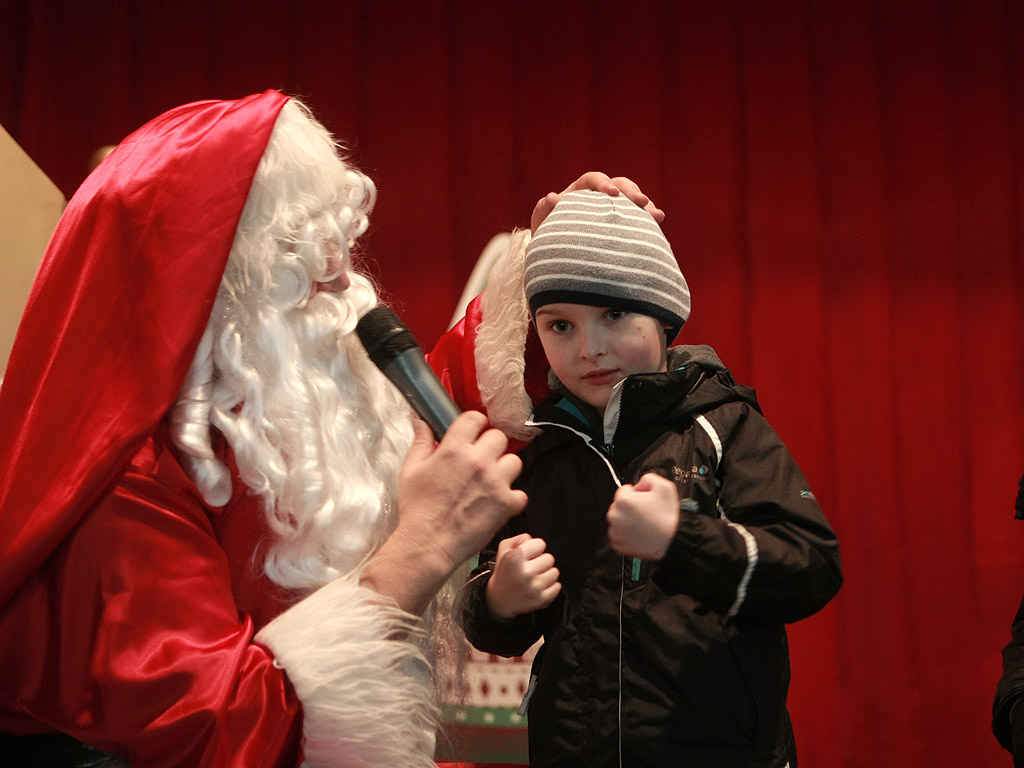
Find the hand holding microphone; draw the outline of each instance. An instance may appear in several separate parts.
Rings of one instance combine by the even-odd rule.
[[[485,546],[509,517],[520,512],[526,504],[526,494],[510,487],[522,468],[520,458],[507,452],[507,438],[499,430],[488,428],[485,416],[476,412],[461,413],[426,362],[413,335],[389,308],[377,307],[359,321],[356,332],[372,360],[397,387],[433,433],[439,445],[435,448],[421,424],[399,476],[399,511],[397,528],[373,556],[362,577],[362,583],[394,598],[401,608],[419,615],[435,593],[456,568]],[[412,567],[421,575],[416,581],[395,577]]]

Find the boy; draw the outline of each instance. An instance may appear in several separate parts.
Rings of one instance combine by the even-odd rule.
[[[529,423],[541,431],[520,454],[525,466],[517,485],[530,496],[526,511],[501,530],[461,593],[461,614],[467,636],[478,650],[503,655],[520,655],[542,636],[528,695],[530,759],[533,766],[796,766],[795,744],[786,708],[789,666],[784,624],[814,614],[836,594],[842,581],[837,541],[801,472],[760,412],[753,391],[736,383],[709,347],[667,347],[689,315],[689,291],[667,241],[652,216],[627,201],[591,191],[565,194],[527,245],[522,285],[550,371],[554,395],[536,407]]]

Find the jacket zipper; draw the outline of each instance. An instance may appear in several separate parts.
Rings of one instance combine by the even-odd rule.
[[[568,426],[553,422],[537,422],[532,417],[526,422],[527,426],[550,426],[566,430],[580,437],[586,446],[596,453],[605,464],[617,488],[623,484],[610,460],[613,451],[612,443],[597,443],[587,434]],[[618,764],[622,767],[622,671],[623,667],[622,652],[622,643],[623,627],[622,614],[624,597],[625,579],[621,577],[618,613],[619,632],[618,641],[618,679],[617,724]],[[633,581],[638,581],[641,558],[633,558],[631,575]],[[532,689],[528,693],[520,707],[520,711],[525,712]],[[531,689],[535,681],[531,680]],[[622,561],[625,566],[624,555]]]

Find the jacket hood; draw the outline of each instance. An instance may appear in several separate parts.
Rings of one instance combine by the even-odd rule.
[[[688,391],[685,400],[678,404],[679,412],[686,415],[702,413],[727,402],[746,401],[760,411],[753,388],[736,383],[731,373],[722,362],[715,351],[709,345],[681,345],[668,349],[668,374],[688,372],[695,381]]]

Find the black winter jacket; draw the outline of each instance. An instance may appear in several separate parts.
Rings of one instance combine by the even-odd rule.
[[[1011,632],[1012,638],[1002,651],[1003,673],[998,683],[993,706],[992,730],[1002,746],[1013,753],[1015,766],[1024,766],[1024,703],[1024,661],[1024,597],[1012,624]],[[1024,475],[1019,479],[1019,487],[1015,505],[1015,519],[1024,519]]]
[[[998,683],[993,706],[992,730],[1002,746],[1013,753],[1015,758],[1015,765],[1024,764],[1024,704],[1020,704],[1024,699],[1024,599],[1023,597],[1012,626],[1012,639],[1002,650],[1003,664],[1003,673]]]
[[[785,704],[790,674],[785,624],[814,614],[836,594],[842,581],[837,540],[797,465],[759,411],[753,390],[736,384],[709,347],[676,347],[669,350],[669,373],[631,375],[609,402],[602,425],[598,411],[568,395],[557,395],[536,408],[533,421],[544,429],[521,453],[525,467],[518,483],[529,495],[528,509],[499,532],[459,596],[463,623],[469,642],[482,651],[506,656],[521,655],[542,635],[545,641],[533,665],[536,682],[528,712],[531,766],[670,766],[795,768],[795,746]],[[656,563],[625,558],[610,549],[605,515],[619,483],[633,483],[650,470],[675,481],[683,509],[678,530],[664,558]],[[504,622],[486,608],[485,591],[499,541],[525,531],[544,539],[560,570],[561,592],[549,608]]]

